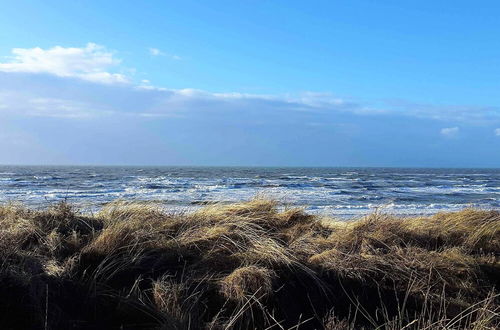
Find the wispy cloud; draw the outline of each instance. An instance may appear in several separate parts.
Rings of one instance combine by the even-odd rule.
[[[441,121],[450,121],[479,124],[488,124],[494,122],[500,122],[500,107],[498,106],[461,105],[440,105],[412,102],[405,100],[385,100],[378,103],[378,108],[390,109],[391,112],[398,113],[418,118],[426,118]]]
[[[165,56],[170,58],[174,60],[179,60],[183,59],[179,56],[174,54],[171,54],[164,52],[157,48],[149,48],[149,54],[152,56]]]
[[[156,48],[149,48],[149,51],[150,55],[155,56],[160,56],[165,54],[158,49]]]
[[[27,114],[32,116],[47,117],[74,118],[88,118],[93,117],[96,115],[107,115],[112,113],[112,111],[106,109],[101,106],[98,106],[90,103],[59,98],[34,98],[27,100]]]
[[[25,91],[0,91],[0,113],[12,116],[39,117],[64,118],[71,118],[75,119],[90,118],[112,114],[114,111],[105,105],[95,103],[89,100],[81,99],[71,99],[58,96],[57,93],[49,93],[45,96],[41,96],[37,93]]]
[[[500,136],[500,128],[496,128],[494,131],[494,133],[496,136]]]
[[[109,51],[104,47],[93,43],[89,43],[84,47],[80,48],[56,46],[48,49],[37,48],[16,48],[12,49],[12,55],[9,61],[0,63],[0,71],[7,72],[42,73],[50,74],[62,77],[68,77],[77,78],[93,82],[109,84],[129,82],[129,78],[125,75],[121,73],[115,73],[112,69],[117,67],[121,61],[114,57],[113,53]]]
[[[459,132],[459,127],[451,127],[447,128],[442,128],[440,131],[441,135],[442,135],[447,138],[454,138],[458,136]]]

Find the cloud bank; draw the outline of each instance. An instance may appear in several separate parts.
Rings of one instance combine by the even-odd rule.
[[[361,116],[402,116],[443,121],[475,123],[500,123],[500,109],[495,107],[461,106],[437,106],[399,101],[389,102],[364,103],[341,98],[330,93],[303,92],[284,95],[265,95],[238,93],[217,93],[187,88],[175,90],[156,86],[146,79],[136,83],[126,72],[131,70],[124,67],[113,51],[94,43],[89,43],[82,48],[57,46],[46,49],[38,48],[13,48],[6,62],[0,62],[0,72],[4,74],[0,82],[0,111],[29,116],[65,117],[80,118],[123,113],[149,117],[169,116],[198,111],[253,111],[258,108],[262,111],[279,111],[346,112]],[[150,48],[149,53],[153,56],[168,56],[177,59],[157,48]],[[441,134],[448,136],[456,135],[455,129],[443,129]],[[107,95],[108,99],[101,99],[91,96],[89,90],[98,95]],[[26,88],[15,88],[17,80],[20,87],[22,79]],[[119,99],[128,99],[129,103],[120,102]],[[49,83],[42,87],[44,78]]]
[[[90,43],[81,48],[65,47],[13,49],[12,56],[0,63],[0,130],[5,137],[0,143],[0,163],[46,163],[145,164],[267,165],[410,166],[439,166],[460,164],[464,166],[491,166],[500,163],[500,155],[491,152],[498,149],[500,130],[500,110],[495,107],[465,106],[437,106],[399,101],[395,102],[383,101],[372,102],[340,97],[332,93],[304,92],[276,95],[253,94],[236,92],[220,93],[189,88],[173,89],[158,86],[147,79],[136,81],[114,52],[102,46]],[[158,57],[162,52],[158,49],[150,54]]]

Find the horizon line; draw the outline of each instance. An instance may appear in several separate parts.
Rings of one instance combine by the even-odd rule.
[[[369,169],[473,169],[496,170],[500,170],[500,167],[479,167],[481,166],[463,167],[460,166],[456,167],[428,166],[367,166],[345,165],[185,165],[147,164],[148,165],[142,164],[4,164],[0,163],[1,167],[11,166],[18,167],[98,167],[159,167],[186,168],[190,167],[209,168],[319,168],[346,168]]]

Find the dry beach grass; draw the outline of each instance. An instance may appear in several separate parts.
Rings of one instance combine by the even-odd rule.
[[[168,213],[150,205],[121,202],[110,203],[95,215],[80,214],[67,204],[60,204],[43,211],[37,211],[14,205],[0,206],[0,328],[5,329],[276,329],[460,329],[493,329],[499,326],[500,238],[500,211],[466,210],[427,217],[402,218],[376,213],[360,219],[344,222],[310,215],[299,209],[278,210],[276,202],[256,199],[245,203],[207,206],[198,211],[184,214]]]

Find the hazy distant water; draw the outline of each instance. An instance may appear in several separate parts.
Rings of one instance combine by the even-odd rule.
[[[11,201],[21,201],[31,206],[39,207],[65,199],[86,208],[94,208],[116,199],[155,201],[174,209],[191,209],[206,201],[230,202],[250,199],[257,194],[270,197],[289,205],[304,205],[312,212],[349,217],[368,213],[377,208],[396,214],[427,214],[447,210],[455,210],[469,206],[500,209],[500,169],[417,169],[287,168],[184,167],[58,167],[0,166],[0,203]]]

